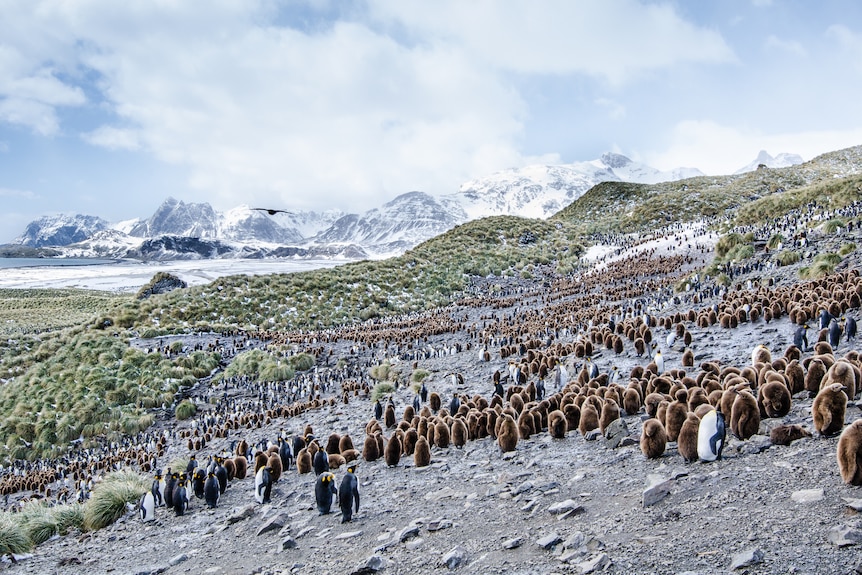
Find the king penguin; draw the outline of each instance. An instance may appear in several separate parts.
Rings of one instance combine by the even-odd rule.
[[[255,476],[255,499],[257,502],[262,504],[269,503],[272,488],[271,467],[265,466],[258,470]]]
[[[697,447],[698,456],[701,461],[708,462],[714,461],[720,458],[726,439],[726,428],[724,415],[720,410],[712,409],[703,416],[698,428]]]
[[[319,475],[315,483],[315,496],[318,510],[320,515],[322,515],[330,513],[333,495],[337,494],[337,489],[335,486],[335,479],[332,473],[327,472]]]
[[[209,473],[204,485],[204,498],[208,508],[216,508],[220,497],[220,487],[218,479],[214,473]]]
[[[351,522],[353,513],[358,511],[360,503],[360,497],[358,489],[358,481],[354,474],[356,466],[352,465],[347,468],[347,472],[342,480],[339,491],[339,503],[342,513],[342,523]]]
[[[152,491],[149,491],[143,495],[139,503],[139,511],[142,522],[150,522],[155,520],[155,511],[156,501]]]
[[[160,470],[158,470],[155,475],[151,488],[151,492],[154,498],[155,506],[164,506],[165,502],[164,501],[163,493],[164,489],[164,481]]]

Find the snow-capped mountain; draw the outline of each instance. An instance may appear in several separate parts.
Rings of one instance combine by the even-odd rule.
[[[751,163],[733,173],[736,175],[748,172],[755,171],[758,167],[763,166],[770,168],[782,168],[800,164],[804,162],[803,158],[797,154],[787,153],[781,153],[774,157],[769,154],[765,150],[761,150],[756,158]]]
[[[462,185],[457,193],[448,195],[442,198],[458,203],[470,219],[494,215],[514,214],[535,218],[547,218],[579,198],[588,190],[599,183],[607,181],[623,181],[649,184],[704,175],[699,170],[692,168],[680,168],[667,173],[631,160],[621,154],[607,153],[597,160],[560,165],[536,165],[502,171],[480,179],[468,181]]]
[[[457,204],[450,201],[441,201],[428,194],[414,191],[399,196],[379,208],[373,209],[362,215],[352,214],[341,217],[327,229],[313,238],[315,244],[327,245],[351,243],[361,245],[378,257],[401,253],[428,239],[440,234],[467,220],[467,215]]]
[[[28,246],[32,247],[61,246],[84,240],[96,233],[109,228],[110,223],[96,216],[59,214],[41,217],[28,224],[21,236],[12,240],[11,244]]]

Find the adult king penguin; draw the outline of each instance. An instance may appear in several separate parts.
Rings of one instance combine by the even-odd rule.
[[[330,513],[333,496],[337,493],[337,489],[335,485],[335,476],[331,473],[327,472],[319,475],[315,483],[315,496],[318,510],[320,515],[322,515]]]
[[[155,510],[156,502],[152,490],[143,495],[139,503],[139,511],[142,522],[150,522],[155,520]]]
[[[204,498],[208,508],[216,508],[220,497],[220,486],[219,481],[214,472],[209,473],[204,485]]]
[[[726,428],[724,415],[720,410],[712,409],[703,416],[698,428],[697,447],[698,456],[701,461],[708,462],[714,461],[720,458],[726,439]]]
[[[271,494],[272,484],[271,473],[272,469],[265,465],[258,470],[255,476],[255,499],[257,502],[262,504],[269,503]]]
[[[358,489],[358,481],[354,474],[356,466],[352,465],[347,468],[347,472],[342,480],[339,491],[339,503],[342,514],[342,523],[351,522],[353,513],[358,511],[360,503],[360,497]]]

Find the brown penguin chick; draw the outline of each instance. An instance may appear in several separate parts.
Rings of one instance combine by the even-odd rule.
[[[441,420],[435,425],[434,444],[437,446],[444,449],[448,447],[450,442],[450,430],[445,421]]]
[[[304,429],[303,433],[303,437],[313,436],[314,434],[312,425],[308,424],[307,424]]]
[[[669,404],[665,413],[664,423],[668,441],[676,442],[683,423],[686,419],[688,411],[687,399],[688,395],[687,390],[683,389],[678,389],[675,395],[675,400]]]
[[[238,455],[233,458],[235,469],[235,478],[239,480],[245,479],[248,469],[248,463],[246,457],[242,455]]]
[[[615,420],[620,418],[620,409],[618,404],[613,398],[607,398],[604,402],[601,412],[599,423],[600,431],[604,434],[606,428]]]
[[[695,412],[700,405],[705,404],[710,404],[707,392],[702,387],[693,387],[688,390],[687,404],[689,412]]]
[[[694,361],[695,361],[693,352],[690,348],[686,348],[682,355],[681,363],[683,367],[694,367]]]
[[[267,466],[271,467],[270,475],[273,482],[277,482],[280,478],[283,471],[282,463],[278,453],[270,455],[267,462]]]
[[[512,395],[509,401],[510,406],[512,406],[515,411],[519,414],[523,411],[524,407],[524,401],[521,395],[516,393]]]
[[[845,428],[841,434],[837,446],[836,457],[840,473],[843,480],[846,484],[858,486],[862,484],[862,419],[857,419]]]
[[[760,418],[759,409],[755,397],[749,392],[745,390],[739,390],[731,408],[731,430],[739,439],[746,440],[758,432],[760,424]]]
[[[360,456],[359,452],[355,449],[349,449],[342,452],[341,454],[345,461],[349,463],[349,462],[354,461]]]
[[[340,454],[328,454],[329,468],[330,470],[334,470],[346,464],[345,458]]]
[[[757,398],[760,416],[762,418],[774,418],[783,417],[790,412],[791,404],[791,395],[786,385],[778,381],[768,381],[760,387]]]
[[[627,415],[634,415],[640,412],[641,406],[641,396],[638,390],[630,387],[625,390],[623,397],[623,408]]]
[[[847,403],[848,399],[840,383],[835,383],[826,386],[818,393],[812,404],[812,415],[815,430],[823,436],[829,436],[837,434],[843,428]]]
[[[228,481],[233,481],[236,477],[236,467],[235,462],[232,458],[228,458],[223,460],[223,465],[225,468],[227,475]]]
[[[468,437],[468,431],[467,426],[463,419],[459,417],[453,421],[451,432],[451,441],[455,447],[460,448],[465,445]]]
[[[565,414],[559,410],[554,410],[549,413],[548,418],[548,431],[551,437],[556,439],[560,439],[564,438],[567,431],[567,422]]]
[[[702,404],[698,406],[694,412],[700,420],[703,418],[705,414],[714,409],[713,405],[709,403],[705,404]]]
[[[364,443],[362,454],[363,459],[369,462],[377,460],[380,457],[379,446],[376,436],[366,436]]]
[[[640,443],[640,447],[645,456],[650,459],[657,458],[663,455],[666,447],[667,437],[663,424],[657,418],[651,418],[644,421]]]
[[[535,432],[534,427],[534,419],[531,413],[527,411],[522,411],[519,416],[517,421],[519,436],[520,439],[529,439],[531,435]]]
[[[388,429],[395,427],[396,423],[396,415],[393,403],[388,403],[385,409],[384,414],[384,426]]]
[[[652,418],[656,416],[658,408],[661,402],[665,400],[665,396],[660,393],[654,392],[647,395],[644,403],[647,415]]]
[[[268,457],[265,452],[257,451],[254,455],[254,467],[255,473],[261,468],[266,466],[268,459]]]
[[[502,452],[515,451],[519,437],[517,424],[510,414],[505,414],[500,421],[499,430],[497,436],[498,444]]]
[[[402,445],[397,435],[393,434],[387,442],[384,452],[384,459],[387,466],[392,467],[396,467],[402,454]]]
[[[835,362],[828,370],[826,376],[820,386],[822,387],[827,384],[838,383],[842,384],[845,388],[845,393],[850,400],[854,399],[857,391],[857,387],[856,374],[852,365],[846,360],[842,359]]]
[[[771,363],[772,361],[771,354],[769,350],[764,344],[759,344],[753,349],[751,357],[752,362],[752,366],[756,365],[759,363]]]
[[[442,401],[440,395],[436,392],[431,392],[429,396],[429,405],[432,412],[435,413],[439,411],[441,407]]]
[[[586,436],[592,430],[599,428],[599,414],[592,402],[586,401],[581,408],[580,419],[578,428],[582,436]]]
[[[296,457],[296,465],[298,473],[301,474],[310,473],[312,469],[312,465],[313,459],[307,448],[302,448],[299,453]]]
[[[700,422],[700,418],[693,412],[688,412],[685,420],[681,426],[677,440],[679,454],[683,457],[684,461],[688,463],[698,460],[698,435]]]
[[[791,396],[804,390],[805,390],[805,372],[797,359],[793,359],[788,364],[784,371],[785,377],[788,383],[788,388],[791,394]]]
[[[427,466],[430,464],[431,458],[430,445],[425,437],[420,436],[415,444],[414,455],[414,464],[417,468]]]
[[[785,446],[789,445],[794,441],[803,438],[812,436],[812,434],[800,425],[796,424],[791,424],[787,425],[781,425],[773,428],[770,434],[770,440],[772,444]]]
[[[337,433],[333,433],[328,436],[327,444],[325,450],[327,454],[336,454],[341,452],[340,445],[340,441],[341,437]]]
[[[235,455],[245,457],[248,452],[248,442],[243,438],[236,446],[235,451]]]
[[[343,453],[348,450],[354,449],[354,446],[351,437],[346,434],[341,436],[339,440],[339,453]]]
[[[821,358],[813,358],[808,364],[804,382],[805,389],[812,395],[816,394],[820,389],[822,381],[826,374],[827,369]]]
[[[405,432],[404,439],[402,446],[402,455],[407,456],[413,455],[419,436],[416,429],[412,428]]]
[[[581,412],[579,406],[573,403],[569,403],[563,408],[563,412],[566,417],[567,430],[575,430],[579,428],[580,418],[580,414]]]

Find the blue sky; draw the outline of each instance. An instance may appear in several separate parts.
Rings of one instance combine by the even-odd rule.
[[[446,0],[369,0],[362,2],[243,0],[204,1],[0,0],[0,242],[12,240],[36,216],[61,212],[95,214],[112,221],[149,216],[168,195],[187,202],[207,201],[222,211],[241,204],[292,209],[365,211],[412,189],[437,194],[456,192],[462,182],[503,169],[538,163],[563,163],[593,159],[613,150],[658,168],[696,167],[710,174],[730,173],[752,161],[759,151],[799,153],[804,158],[862,143],[862,2],[733,0],[714,2]]]

